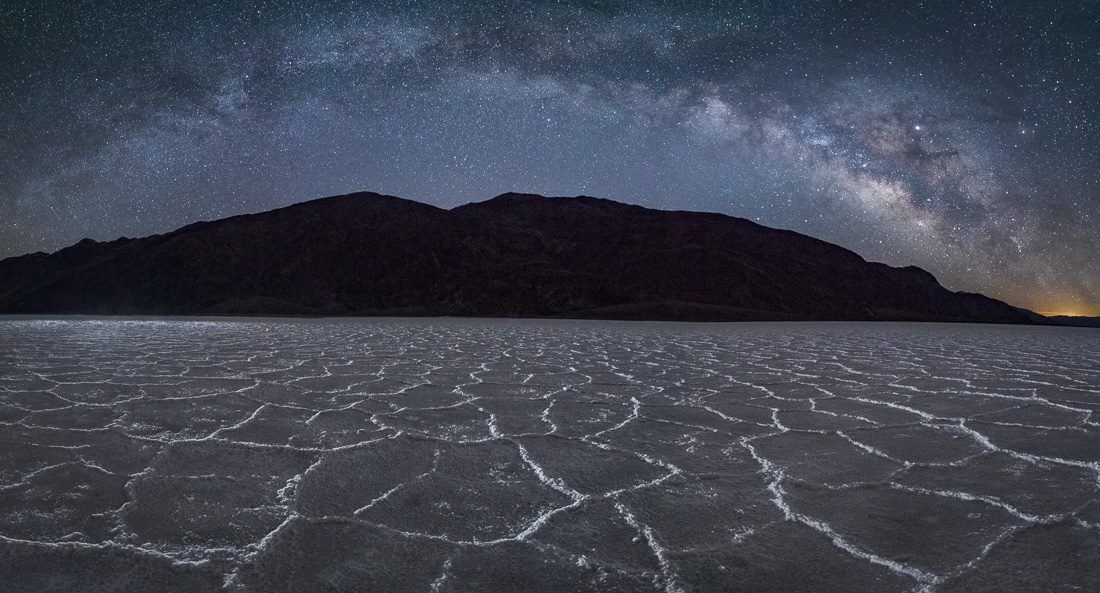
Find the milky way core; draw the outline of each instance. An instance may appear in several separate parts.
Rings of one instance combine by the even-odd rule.
[[[65,247],[85,236],[101,240],[163,232],[196,220],[263,210],[326,195],[370,189],[448,207],[513,190],[555,195],[593,195],[662,208],[716,211],[802,232],[854,249],[868,259],[927,268],[951,289],[977,291],[1046,313],[1100,314],[1100,5],[1096,2],[433,2],[41,2],[13,0],[0,5],[0,257]]]

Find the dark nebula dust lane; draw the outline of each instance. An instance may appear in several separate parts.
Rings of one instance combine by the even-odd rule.
[[[1100,5],[1095,2],[782,2],[249,2],[42,2],[13,0],[0,5],[0,137],[0,257],[61,248],[86,236],[100,240],[166,231],[197,220],[262,210],[320,196],[370,190],[452,206],[512,190],[554,195],[593,195],[665,208],[719,211],[820,237],[891,265],[921,265],[951,289],[977,291],[1046,313],[1100,314],[1100,167]]]
[[[885,323],[777,323],[709,324],[421,319],[280,321],[52,320],[7,319],[0,326],[0,590],[77,590],[92,582],[102,591],[619,591],[990,591],[1087,590],[1100,580],[1100,355],[1090,329]]]

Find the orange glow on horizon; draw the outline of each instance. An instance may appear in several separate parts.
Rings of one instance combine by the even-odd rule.
[[[1029,291],[997,295],[996,291],[984,293],[995,298],[1000,298],[1010,304],[1025,308],[1045,316],[1094,317],[1100,317],[1100,295],[1090,294],[1086,291],[1078,290],[1055,289],[1042,291]]]
[[[1026,308],[1045,316],[1098,317],[1100,317],[1100,303],[1092,302],[1078,294],[1052,294],[1048,293],[1038,298],[1032,298],[1004,299],[1009,303]]]
[[[1055,311],[1051,312],[1045,311],[1036,311],[1040,314],[1049,317],[1057,316],[1080,317],[1095,317],[1100,315],[1094,312],[1066,311]]]
[[[1096,308],[1078,305],[1074,306],[1059,307],[1055,306],[1049,307],[1039,307],[1032,309],[1036,312],[1045,316],[1061,316],[1084,317],[1091,317],[1100,316],[1100,308]]]

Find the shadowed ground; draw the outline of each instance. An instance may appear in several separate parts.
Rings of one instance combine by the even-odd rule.
[[[0,591],[1030,591],[1091,590],[1100,580],[1100,337],[1094,330],[1050,327],[829,323],[702,324],[476,320],[42,320],[10,318],[0,322]]]

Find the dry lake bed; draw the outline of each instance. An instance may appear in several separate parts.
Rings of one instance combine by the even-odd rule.
[[[336,320],[0,319],[0,591],[216,591],[241,592],[378,591],[747,591],[1100,591],[1100,329],[887,323],[702,324],[422,319]]]

